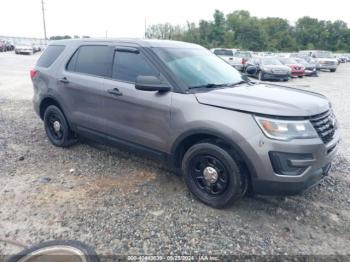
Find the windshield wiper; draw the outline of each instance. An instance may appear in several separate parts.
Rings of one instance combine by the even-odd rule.
[[[242,84],[246,83],[250,83],[251,82],[244,80],[242,80],[234,83],[218,84],[211,83],[203,85],[193,86],[189,87],[189,89],[204,88],[211,88],[228,87],[232,87]]]
[[[243,80],[242,80],[240,81],[239,81],[235,83],[229,85],[229,87],[233,87],[241,84],[248,83],[250,82]]]
[[[230,86],[230,84],[221,84],[209,83],[209,84],[194,86],[190,86],[189,89],[204,88],[212,88],[223,87]]]

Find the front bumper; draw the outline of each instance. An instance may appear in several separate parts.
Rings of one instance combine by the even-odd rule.
[[[28,54],[33,53],[33,50],[22,49],[19,49],[15,50],[17,53],[22,54]]]
[[[305,74],[306,76],[317,75],[317,72],[316,67],[314,68],[309,68],[305,69]]]
[[[337,66],[339,65],[335,64],[334,65],[326,64],[317,64],[317,70],[326,69],[326,70],[337,69]]]
[[[280,141],[268,139],[263,135],[255,137],[248,141],[241,142],[240,146],[251,161],[255,173],[251,177],[252,186],[255,193],[265,195],[286,195],[297,194],[302,192],[319,182],[328,172],[331,163],[337,151],[337,145],[340,139],[339,131],[337,130],[333,138],[328,144],[324,144],[320,138],[308,139],[297,139],[290,141]],[[303,170],[300,174],[294,175],[283,175],[276,173],[270,158],[270,152],[280,152],[298,155],[298,154],[312,156],[305,159],[292,159],[288,162],[293,166],[302,166]]]
[[[266,80],[288,80],[289,78],[289,74],[280,74],[268,73],[264,72],[263,74],[263,78]]]
[[[303,70],[301,70],[299,71],[296,70],[291,72],[291,76],[294,77],[304,76],[305,75],[305,71]]]

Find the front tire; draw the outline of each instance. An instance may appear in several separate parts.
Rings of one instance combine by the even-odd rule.
[[[62,112],[58,107],[54,105],[49,105],[45,111],[44,116],[44,124],[46,133],[49,139],[52,144],[58,147],[67,147],[75,143],[76,139],[68,124],[67,120]]]
[[[199,143],[191,147],[185,154],[182,161],[182,170],[185,182],[190,191],[202,202],[215,208],[222,208],[229,205],[243,196],[246,190],[247,185],[246,180],[242,179],[242,175],[238,165],[228,151],[214,144],[208,143]]]
[[[262,71],[260,71],[258,75],[258,79],[261,81],[264,81],[265,79],[264,80],[264,75]]]
[[[331,69],[330,72],[336,72],[336,69]]]
[[[77,261],[96,262],[100,262],[100,260],[93,248],[79,241],[71,240],[53,240],[51,241],[43,242],[25,249],[18,253],[8,258],[7,262],[13,262],[48,261],[64,261],[68,260]]]

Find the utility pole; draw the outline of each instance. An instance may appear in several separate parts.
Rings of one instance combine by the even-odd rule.
[[[45,1],[41,0],[42,10],[43,20],[44,34],[45,40],[47,40],[46,28],[45,13],[44,2]]]

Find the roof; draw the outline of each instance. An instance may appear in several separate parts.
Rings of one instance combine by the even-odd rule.
[[[83,38],[81,39],[72,39],[54,40],[50,42],[51,45],[58,44],[68,45],[72,43],[76,43],[75,44],[79,43],[83,44],[84,43],[89,43],[93,42],[94,43],[98,42],[105,43],[129,43],[136,44],[143,47],[157,47],[180,48],[196,48],[200,47],[199,45],[185,42],[169,40],[146,39],[132,38],[115,38],[111,39],[93,38]]]

